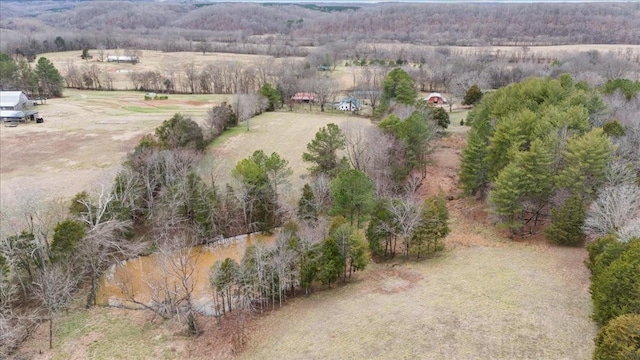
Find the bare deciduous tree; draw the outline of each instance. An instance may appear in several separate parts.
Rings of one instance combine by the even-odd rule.
[[[345,147],[347,158],[352,168],[362,171],[366,173],[371,160],[370,157],[369,147],[375,145],[367,143],[367,139],[366,137],[368,125],[364,125],[360,123],[350,122],[346,122],[340,126],[346,138]]]
[[[319,174],[313,177],[310,183],[314,196],[316,203],[315,207],[319,212],[321,214],[326,214],[331,206],[330,183],[330,179],[327,175],[323,174]]]
[[[239,121],[245,121],[246,123],[247,130],[251,129],[250,128],[250,119],[266,110],[268,106],[268,100],[262,96],[254,93],[250,94],[237,94],[234,104],[234,109]]]
[[[196,336],[200,331],[195,316],[197,310],[194,303],[193,294],[195,285],[194,272],[198,265],[199,253],[194,246],[193,236],[183,224],[184,220],[176,216],[173,220],[157,229],[154,243],[158,250],[154,257],[159,276],[151,277],[144,282],[151,297],[147,301],[136,296],[134,284],[130,277],[126,277],[117,285],[127,300],[153,312],[157,315],[165,319],[176,316],[187,325],[188,333]]]
[[[49,320],[49,348],[52,349],[53,327],[53,314],[67,307],[77,284],[69,270],[60,265],[56,265],[48,264],[43,269],[34,280],[32,285],[34,294],[40,301],[47,312]]]
[[[294,251],[290,246],[289,241],[292,235],[286,232],[282,232],[277,235],[276,245],[271,258],[275,274],[277,275],[278,295],[280,308],[282,306],[283,300],[286,301],[286,292],[289,290],[293,291],[298,284],[296,262],[296,255]]]
[[[375,146],[369,146],[367,150],[369,154],[369,165],[365,171],[369,177],[373,180],[375,187],[377,196],[380,198],[392,194],[394,185],[393,178],[393,159],[391,155],[395,145],[394,144],[397,140],[394,139],[392,135],[383,133],[378,127],[373,126],[366,129],[366,142],[369,144],[375,144]]]
[[[585,232],[599,236],[603,236],[612,233],[617,233],[633,222],[640,218],[640,187],[634,184],[625,183],[615,186],[608,186],[601,189],[597,199],[592,203],[587,212],[584,227]]]
[[[130,225],[128,221],[120,221],[113,219],[101,223],[91,228],[87,233],[78,246],[77,253],[85,269],[84,270],[91,282],[91,287],[87,299],[87,307],[95,305],[97,289],[97,282],[99,278],[108,266],[120,260],[133,257],[139,254],[146,248],[147,244],[140,242],[133,242],[124,238],[123,234],[127,231]]]
[[[325,110],[325,106],[333,102],[339,90],[337,82],[332,78],[327,76],[321,75],[308,80],[304,82],[303,87],[309,92],[316,94],[316,100],[320,106],[322,112]]]
[[[406,258],[409,254],[411,242],[411,236],[415,228],[420,222],[420,209],[412,199],[408,198],[396,198],[389,202],[389,210],[394,220],[394,225],[392,229],[384,229],[390,231],[401,237],[403,245],[403,253]]]

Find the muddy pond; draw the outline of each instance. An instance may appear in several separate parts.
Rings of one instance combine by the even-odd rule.
[[[219,260],[230,258],[240,262],[247,248],[251,245],[260,242],[270,245],[275,243],[275,235],[269,236],[255,233],[222,240],[213,244],[197,246],[168,254],[156,253],[135,258],[115,264],[104,274],[100,280],[96,301],[98,305],[122,307],[135,309],[144,308],[143,304],[149,305],[163,296],[162,292],[180,286],[177,274],[190,273],[193,289],[192,296],[194,305],[198,311],[207,314],[215,314],[213,295],[209,278],[211,267]]]

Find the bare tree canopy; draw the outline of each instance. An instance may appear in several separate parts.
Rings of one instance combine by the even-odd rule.
[[[496,4],[489,6],[477,4],[374,4],[340,5],[311,9],[301,5],[232,3],[201,6],[194,3],[146,2],[125,2],[116,7],[106,2],[72,2],[62,9],[48,2],[3,2],[3,19],[7,20],[3,33],[2,51],[18,50],[25,55],[64,50],[139,48],[173,51],[262,53],[277,56],[307,56],[307,44],[330,45],[319,58],[333,65],[347,53],[352,58],[363,57],[362,48],[350,42],[362,39],[432,45],[552,45],[578,43],[637,44],[637,3],[544,4]],[[36,24],[11,21],[21,17],[34,18]],[[407,54],[396,52],[394,59],[406,60]],[[271,35],[269,41],[250,35]],[[619,66],[612,66],[610,75],[614,76]],[[104,58],[104,51],[98,51],[98,58]],[[110,32],[102,31],[108,25]]]

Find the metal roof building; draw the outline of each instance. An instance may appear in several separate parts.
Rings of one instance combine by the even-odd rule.
[[[35,103],[34,101],[28,99],[27,95],[21,91],[0,91],[0,121],[8,122],[9,121],[27,121],[36,119],[38,112],[33,110],[32,109]]]

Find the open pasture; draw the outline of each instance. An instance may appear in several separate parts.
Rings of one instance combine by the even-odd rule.
[[[202,178],[209,179],[213,176],[214,181],[219,184],[227,183],[232,181],[231,172],[237,162],[249,156],[256,150],[262,150],[268,155],[275,151],[288,161],[293,173],[289,180],[293,188],[297,194],[306,181],[307,168],[312,165],[302,161],[302,154],[306,151],[306,146],[314,137],[316,132],[322,127],[330,123],[335,123],[340,126],[348,122],[358,126],[369,126],[371,120],[342,113],[328,113],[282,112],[272,112],[263,114],[250,120],[250,130],[248,131],[241,126],[233,132],[238,135],[216,141],[216,146],[210,148],[201,168]]]
[[[581,263],[584,257],[583,249],[547,248],[505,243],[487,238],[488,247],[458,248],[439,257],[422,262],[393,267],[389,264],[375,265],[364,274],[358,275],[359,280],[342,288],[314,294],[308,298],[296,298],[284,308],[259,319],[249,347],[243,357],[249,359],[339,359],[590,359],[596,327],[590,320],[589,274]]]
[[[30,123],[12,127],[0,126],[0,194],[5,204],[12,199],[14,193],[41,193],[45,198],[70,197],[80,191],[88,189],[98,181],[109,182],[128,152],[132,150],[143,135],[153,132],[156,127],[179,111],[197,121],[201,121],[212,106],[228,100],[225,95],[170,95],[168,100],[145,101],[143,92],[129,92],[85,91],[66,89],[64,98],[46,100],[46,104],[36,107],[45,120],[42,124]]]
[[[99,61],[100,57],[98,49],[90,49],[89,53],[93,59],[83,60],[80,56],[82,51],[72,51],[48,53],[42,55],[51,61],[62,74],[66,74],[68,68],[71,63],[79,69],[96,65],[98,70],[109,75],[113,80],[114,89],[125,90],[132,89],[130,78],[131,73],[150,71],[157,71],[175,80],[184,77],[187,70],[193,68],[198,72],[206,66],[211,64],[234,63],[244,67],[251,66],[269,71],[273,68],[274,63],[281,61],[300,61],[304,58],[294,57],[279,59],[265,55],[258,55],[223,53],[179,52],[165,52],[149,50],[139,50],[140,63],[135,64],[110,62],[106,61],[108,55],[123,55],[125,50],[105,49],[103,55],[105,61]],[[550,59],[557,58],[572,52],[584,52],[594,50],[604,53],[611,52],[633,56],[640,56],[640,45],[616,44],[591,44],[548,46],[446,46],[442,47],[422,45],[387,43],[372,43],[371,47],[382,50],[395,52],[401,57],[422,52],[432,52],[441,49],[448,49],[452,54],[474,56],[485,54],[491,54],[506,58],[517,57],[532,57]],[[357,66],[343,66],[351,61],[345,60],[339,62],[330,75],[338,81],[340,89],[344,91],[355,87],[361,71]],[[313,51],[313,47],[308,50]]]
[[[80,191],[89,189],[98,182],[109,183],[128,152],[132,151],[142,136],[153,132],[155,128],[178,112],[190,117],[201,123],[210,107],[232,99],[225,95],[170,95],[168,100],[144,100],[144,94],[139,92],[126,92],[86,91],[66,89],[64,98],[48,100],[45,105],[39,105],[38,109],[46,121],[42,124],[21,124],[16,128],[0,127],[0,193],[5,204],[14,198],[13,194],[37,193],[46,198],[69,198]],[[301,155],[320,127],[332,122],[339,124],[349,121],[367,125],[370,120],[341,113],[328,113],[324,114],[301,111],[268,113],[263,114],[250,120],[250,132],[243,124],[217,139],[200,169],[203,177],[208,180],[213,176],[218,185],[232,180],[229,173],[238,161],[261,149],[268,153],[277,152],[289,161],[294,173],[290,180],[295,189],[304,185],[304,175],[309,164],[302,163]]]
[[[80,58],[82,51],[70,51],[41,54],[52,62],[60,73],[64,76],[70,63],[81,69],[95,64],[99,70],[110,75],[113,79],[114,89],[123,90],[128,90],[132,89],[130,74],[134,72],[157,71],[167,75],[171,74],[184,76],[185,69],[192,67],[198,71],[208,65],[225,62],[230,63],[237,63],[243,66],[250,65],[271,68],[275,60],[272,56],[260,55],[236,54],[227,53],[177,52],[166,53],[161,51],[139,50],[139,60],[138,64],[107,62],[107,55],[124,55],[124,50],[104,49],[104,61],[99,61],[100,57],[97,49],[90,49],[89,53],[93,59],[84,60]]]

